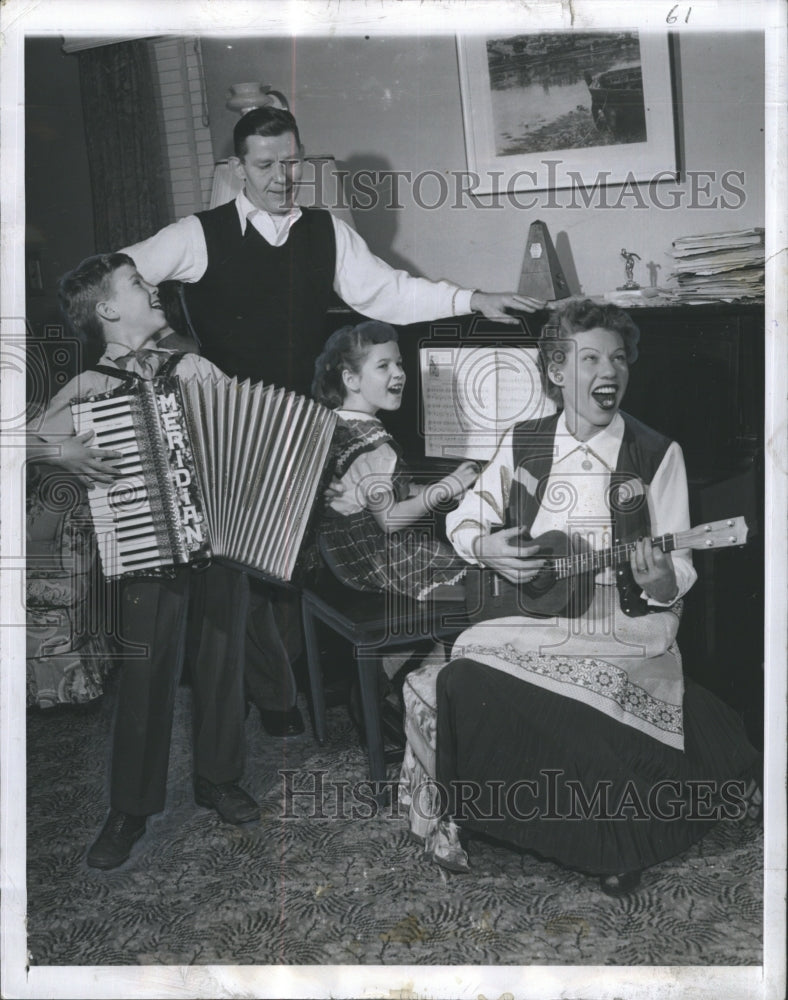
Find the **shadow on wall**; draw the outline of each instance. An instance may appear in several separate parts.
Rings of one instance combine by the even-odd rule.
[[[578,276],[572,251],[568,236],[565,231],[560,231],[556,237],[555,247],[558,258],[571,295],[580,295],[584,293]]]
[[[340,170],[348,172],[344,180],[345,197],[351,209],[357,231],[373,252],[391,266],[421,276],[421,272],[412,261],[396,252],[393,247],[399,223],[398,206],[403,207],[409,202],[404,183],[399,191],[390,161],[373,153],[358,153],[338,163]]]

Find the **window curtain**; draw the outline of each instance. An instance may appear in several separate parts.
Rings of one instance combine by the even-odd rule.
[[[170,221],[153,67],[148,42],[137,40],[81,51],[78,55],[85,130],[93,199],[96,252],[108,252],[148,237]]]

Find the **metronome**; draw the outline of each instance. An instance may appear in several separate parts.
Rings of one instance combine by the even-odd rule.
[[[541,221],[534,221],[530,227],[518,290],[518,294],[548,301],[552,301],[570,297],[570,291],[546,225]]]

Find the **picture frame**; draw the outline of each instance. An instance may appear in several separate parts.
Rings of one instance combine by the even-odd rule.
[[[680,165],[677,122],[676,47],[672,35],[632,31],[560,32],[456,36],[467,163],[472,180],[470,191],[477,195],[628,184],[679,180]],[[539,98],[539,103],[531,106],[529,98]]]

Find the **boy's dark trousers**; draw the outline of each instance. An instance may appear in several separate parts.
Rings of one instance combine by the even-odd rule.
[[[278,591],[270,584],[250,576],[244,671],[246,700],[259,709],[286,713],[296,705],[297,685],[291,664],[302,650],[300,615],[300,602],[294,595],[284,590]],[[193,606],[189,612],[189,621],[186,651],[187,663],[191,664],[196,656],[195,630],[199,627],[199,610]]]
[[[249,584],[249,606],[245,647],[245,689],[247,699],[259,709],[286,713],[296,705],[297,687],[291,664],[300,651],[300,603],[294,595],[285,591],[277,593],[268,585],[251,577]]]
[[[110,794],[112,808],[134,815],[149,815],[164,809],[174,705],[182,671],[188,618],[199,632],[193,644],[195,655],[190,664],[194,774],[216,784],[239,781],[243,773],[245,758],[245,712],[243,682],[244,642],[249,587],[246,575],[214,563],[208,569],[196,572],[187,567],[176,568],[175,577],[127,579],[121,586],[121,636],[125,655],[121,663],[117,706],[114,723]]]

